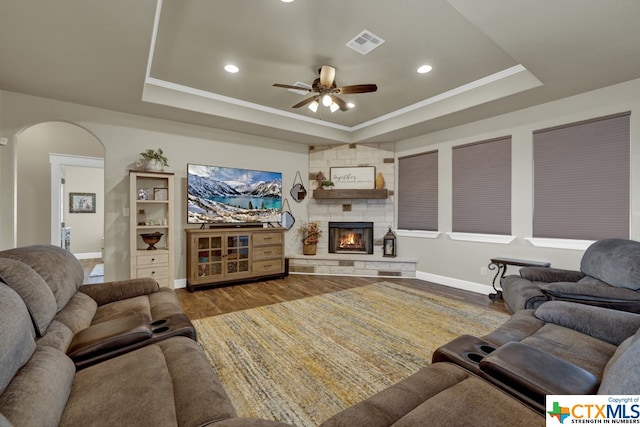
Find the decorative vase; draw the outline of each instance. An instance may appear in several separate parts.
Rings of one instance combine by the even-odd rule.
[[[163,165],[162,161],[155,159],[144,159],[143,164],[143,166],[144,170],[153,171],[162,171],[163,169]]]
[[[306,255],[315,255],[316,253],[316,244],[307,244],[303,242],[303,254]]]
[[[375,180],[375,188],[378,189],[383,189],[385,184],[385,181],[383,176],[381,172],[378,172],[378,173]]]

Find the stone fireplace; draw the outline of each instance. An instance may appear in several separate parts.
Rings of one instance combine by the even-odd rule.
[[[412,258],[398,257],[382,257],[382,240],[389,227],[394,225],[394,191],[395,172],[394,143],[372,143],[370,144],[347,144],[311,147],[309,151],[309,177],[308,222],[318,222],[323,233],[317,247],[317,254],[312,256],[302,254],[301,242],[296,242],[299,246],[298,253],[289,255],[290,273],[339,275],[346,276],[416,277],[417,260]],[[389,190],[386,198],[372,198],[355,193],[337,197],[314,197],[319,171],[326,177],[331,176],[331,167],[358,167],[361,166],[374,166],[376,175],[381,172],[385,182],[384,189]],[[327,191],[341,191],[335,188]],[[372,222],[361,222],[365,219]]]
[[[374,239],[373,238],[373,222],[328,222],[328,252],[339,254],[373,254]]]

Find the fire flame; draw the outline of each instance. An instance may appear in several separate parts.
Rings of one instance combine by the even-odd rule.
[[[364,247],[364,243],[362,238],[362,234],[350,232],[351,233],[346,233],[340,236],[338,244],[339,248],[360,248]]]

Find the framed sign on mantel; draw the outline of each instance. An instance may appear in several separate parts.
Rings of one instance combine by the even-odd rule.
[[[330,167],[330,179],[334,184],[335,189],[375,189],[375,166],[361,166],[359,167]]]

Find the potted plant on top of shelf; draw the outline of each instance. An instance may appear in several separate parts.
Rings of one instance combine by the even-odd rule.
[[[163,154],[162,148],[158,148],[158,150],[149,149],[139,154],[143,157],[136,164],[146,170],[153,171],[162,171],[163,167],[167,167],[169,166],[167,157]]]

